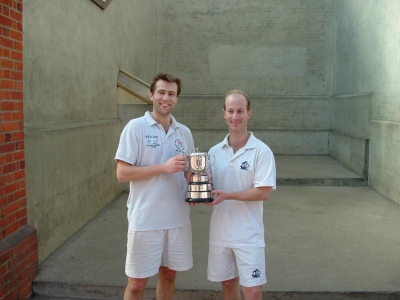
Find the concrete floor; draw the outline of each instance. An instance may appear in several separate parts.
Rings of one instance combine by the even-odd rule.
[[[264,206],[265,237],[267,242],[266,261],[268,282],[263,288],[263,299],[400,299],[400,206],[382,196],[367,186],[279,186]],[[127,280],[124,271],[127,223],[126,218],[126,205],[127,193],[122,193],[93,219],[40,265],[40,272],[34,281],[35,299],[85,298],[90,299],[122,299],[123,291]],[[221,299],[220,284],[209,282],[206,277],[208,248],[208,233],[211,208],[204,205],[191,207],[191,215],[193,235],[194,267],[189,271],[178,273],[176,284],[176,299]],[[310,177],[321,178],[355,178],[359,176],[348,170],[329,157],[293,157],[277,156],[278,176],[285,176],[303,178],[302,170],[310,176],[311,169],[315,173]],[[146,299],[154,299],[155,276],[149,282]],[[291,176],[290,167],[297,174]]]

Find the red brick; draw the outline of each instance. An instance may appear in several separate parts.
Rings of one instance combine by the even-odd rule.
[[[12,255],[12,251],[11,250],[7,250],[0,254],[0,262],[3,263],[11,259]]]
[[[7,7],[12,7],[13,1],[14,0],[0,0],[0,3],[5,5]]]
[[[12,27],[12,23],[13,23],[12,19],[8,18],[4,16],[0,15],[0,24],[8,27]]]
[[[14,89],[15,87],[15,82],[10,80],[2,79],[4,80],[0,80],[0,88],[7,89]]]
[[[7,48],[4,48],[3,51],[3,56],[9,58],[10,58],[11,54],[11,50]]]
[[[13,30],[14,28],[15,30],[23,32],[23,27],[22,22],[14,22]]]
[[[24,115],[22,111],[20,112],[18,112],[12,113],[12,120],[15,121],[20,121],[24,119]]]
[[[8,163],[13,161],[13,154],[11,153],[9,153],[5,155],[5,162]]]
[[[1,101],[1,110],[14,110],[14,102],[3,101],[2,103]]]
[[[13,49],[22,53],[23,51],[23,43],[21,42],[19,42],[15,40],[14,43]]]
[[[23,70],[23,64],[20,62],[15,62],[15,69],[21,71]],[[22,47],[21,45],[21,49],[16,49],[22,51]]]
[[[5,192],[8,194],[10,194],[9,190],[7,186],[12,184],[13,182],[14,184],[14,178],[13,173],[9,173],[11,174],[4,174],[5,176],[6,184],[5,188]],[[15,195],[13,194],[9,195],[11,196]]]
[[[15,192],[16,190],[16,185],[14,182],[13,184],[9,184],[4,187],[5,194],[8,195]]]
[[[18,122],[14,123],[16,124],[16,128],[19,132],[20,131],[24,130],[24,125],[23,121]]]
[[[9,100],[11,99],[11,92],[9,91],[4,91],[4,99]]]
[[[17,210],[16,217],[18,219],[22,219],[20,218],[26,217],[27,213],[27,209],[25,208],[20,209],[18,212]]]
[[[12,10],[11,9],[10,16],[11,18],[17,21],[22,22],[22,13]]]
[[[5,27],[2,28],[2,33],[4,37],[10,38],[10,29]]]
[[[18,201],[16,201],[4,207],[4,211],[5,215],[10,215],[18,210],[20,205]]]
[[[6,236],[7,236],[13,233],[19,229],[20,228],[18,224],[19,223],[16,223],[12,224],[7,227],[6,226],[5,232]]]
[[[19,219],[18,224],[19,228],[20,228],[27,225],[28,221],[27,223],[27,218],[26,216],[24,217]]]
[[[16,128],[16,127],[15,123],[8,122],[6,123],[1,124],[0,131],[5,132],[10,132],[15,130]],[[0,148],[0,153],[1,151],[1,146]]]
[[[15,143],[4,143],[6,144],[2,144],[0,150],[1,148],[1,152],[4,153],[12,152],[16,150]],[[4,174],[5,174],[12,171],[14,171],[14,169],[11,170],[11,167],[9,165],[5,165],[3,168]],[[9,172],[6,172],[4,171],[6,170]]]
[[[2,78],[9,79],[11,78],[11,71],[9,70],[3,70],[2,74],[3,72]]]
[[[6,274],[8,271],[8,264],[6,263],[4,263],[0,265],[0,274]]]
[[[14,65],[14,62],[13,61],[8,59],[2,58],[0,62],[0,66],[5,68],[12,69],[13,69]],[[0,37],[0,41],[1,43],[3,42]]]
[[[12,224],[16,222],[17,220],[17,214],[15,213],[13,213],[9,215],[5,218],[7,218],[7,222],[8,224]]]
[[[16,30],[11,30],[11,38],[15,40],[21,41],[23,40],[23,36],[21,32]]]
[[[18,150],[24,150],[24,141],[19,141],[18,144],[18,148],[17,146]]]
[[[19,170],[21,171],[16,171],[14,174],[14,180],[16,180],[16,181],[25,177],[25,171],[23,170]]]
[[[19,151],[14,153],[13,154],[13,160],[16,161],[21,160],[25,158],[24,151]],[[23,134],[25,133],[21,132],[22,136],[23,139]],[[13,140],[14,138],[14,133],[13,135]],[[19,135],[18,137],[20,138]]]
[[[10,39],[3,37],[0,36],[0,42],[3,47],[13,48],[14,44],[14,42]]]
[[[18,131],[20,132],[13,132],[11,136],[12,141],[19,141],[24,139],[24,132],[22,131]]]
[[[23,80],[23,72],[19,71],[12,71],[11,74],[11,79],[16,80]],[[22,57],[22,54],[21,55]]]
[[[15,102],[14,105],[15,109],[13,110],[19,111],[23,111],[23,102],[21,101],[17,101],[19,102]]]
[[[3,6],[3,14],[7,16],[9,16],[9,8],[5,6]]]
[[[16,92],[12,91],[11,94],[11,99],[16,100],[23,100],[23,93],[21,92]]]
[[[23,60],[23,56],[22,52],[18,51],[12,51],[11,53],[11,57],[12,59],[21,61]]]

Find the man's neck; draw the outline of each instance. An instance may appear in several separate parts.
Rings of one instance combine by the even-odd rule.
[[[167,133],[172,122],[171,116],[170,114],[165,116],[161,116],[157,114],[153,111],[151,114],[152,118],[158,123],[162,125],[166,133]]]
[[[240,149],[245,146],[250,136],[250,134],[247,130],[246,132],[236,133],[230,133],[228,138],[229,144],[233,149],[234,153],[235,153]]]

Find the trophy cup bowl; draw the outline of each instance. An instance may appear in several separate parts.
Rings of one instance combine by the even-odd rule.
[[[189,171],[192,172],[187,189],[186,197],[185,201],[191,203],[212,202],[213,200],[211,193],[213,189],[212,183],[209,182],[209,178],[207,172],[209,168],[210,155],[204,152],[198,152],[190,154],[187,158],[189,162]]]

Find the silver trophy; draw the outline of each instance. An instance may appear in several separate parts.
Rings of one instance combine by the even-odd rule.
[[[213,187],[209,177],[208,172],[210,164],[210,158],[211,156],[204,152],[197,152],[189,155],[187,158],[189,162],[189,171],[192,172],[187,189],[186,202],[192,203],[211,202],[214,200],[211,194]],[[199,151],[199,148],[196,148],[196,151]]]

